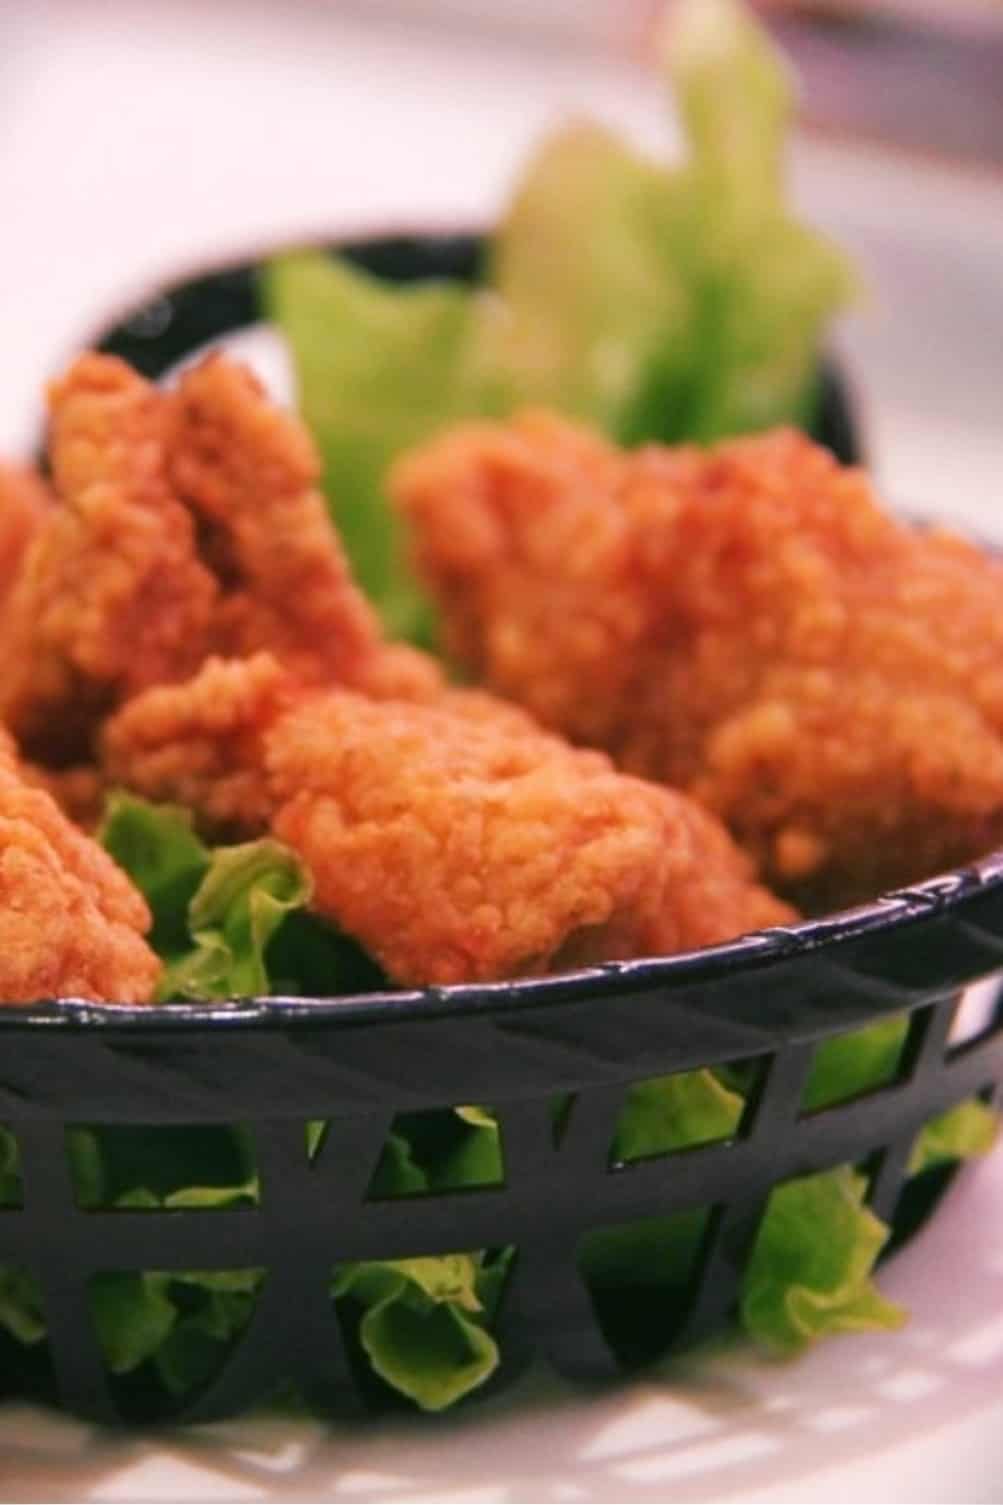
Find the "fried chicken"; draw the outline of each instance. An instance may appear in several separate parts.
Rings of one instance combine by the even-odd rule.
[[[610,752],[622,768],[686,790],[722,818],[774,887],[810,912],[852,903],[978,856],[1003,834],[1003,568],[952,535],[905,526],[884,515],[863,473],[839,467],[827,452],[792,431],[727,442],[710,451],[649,447],[627,454],[585,430],[548,415],[528,413],[507,424],[473,424],[438,439],[399,464],[393,482],[396,499],[411,521],[420,571],[440,602],[452,651],[494,689],[524,704],[547,726]]]
[[[59,506],[52,508],[35,534],[0,612],[0,717],[16,734],[22,745],[46,763],[58,765],[87,754],[93,726],[110,705],[147,686],[190,673],[203,656],[216,587],[195,556],[192,520],[169,492],[164,472],[165,400],[124,363],[105,356],[84,355],[50,391],[50,459]]]
[[[186,371],[174,393],[164,395],[115,358],[91,354],[80,358],[50,391],[50,458],[57,504],[40,515],[42,487],[12,473],[0,475],[0,637],[6,648],[0,668],[0,715],[44,769],[87,760],[102,719],[146,688],[187,680],[211,654],[241,657],[268,650],[301,682],[342,684],[424,699],[436,693],[443,676],[430,659],[384,642],[376,615],[354,583],[318,487],[319,461],[304,425],[269,401],[251,372],[217,355]],[[14,577],[4,601],[3,589],[8,562]]]
[[[355,683],[383,646],[376,614],[352,579],[340,541],[319,488],[320,460],[305,425],[270,401],[251,371],[215,355],[184,373],[175,398],[169,452],[170,475],[177,492],[200,518],[203,545],[225,592],[216,616],[215,647],[225,656],[244,656],[264,649],[278,655],[301,681]]]
[[[264,770],[263,738],[283,713],[311,690],[271,653],[261,653],[230,660],[212,656],[195,676],[181,684],[156,687],[132,699],[105,723],[100,744],[102,778],[108,786],[120,785],[151,800],[182,804],[191,811],[201,832],[216,841],[259,836],[267,827],[275,806]],[[452,695],[438,666],[427,656],[402,644],[384,648],[369,660],[366,674],[356,673],[362,693],[373,699],[448,703]],[[496,708],[494,714],[528,719],[523,712],[484,696]],[[477,697],[471,696],[469,714],[473,715]]]
[[[694,948],[793,917],[791,911],[751,881],[751,866],[714,819],[681,796],[618,773],[602,753],[576,750],[537,729],[529,718],[483,694],[454,691],[439,705],[376,702],[346,691],[310,696],[280,719],[266,739],[271,786],[279,803],[274,832],[300,854],[315,878],[315,908],[366,947],[393,980],[404,985],[443,984],[513,978],[610,960]]]
[[[106,782],[101,770],[96,766],[88,764],[71,765],[64,768],[52,769],[39,764],[23,761],[20,766],[23,779],[28,785],[46,791],[72,823],[86,831],[95,831],[102,820],[107,789]]]
[[[44,524],[52,504],[52,499],[41,477],[27,467],[17,467],[0,463],[0,604],[4,600],[16,579],[24,556],[32,540]]]
[[[71,824],[48,794],[27,784],[21,776],[12,740],[0,731],[0,1003],[27,1003],[64,996],[132,1004],[151,1000],[162,968],[143,938],[151,924],[146,902],[103,850]]]
[[[526,712],[485,692],[440,687],[433,701],[410,701],[305,687],[269,654],[242,660],[212,660],[187,684],[153,689],[124,707],[105,727],[105,774],[152,800],[182,803],[202,830],[217,837],[256,836],[270,828],[299,853],[315,877],[317,909],[367,948],[395,981],[408,984],[488,980],[624,957],[691,948],[793,918],[794,912],[753,883],[751,865],[713,818],[687,799],[616,772],[602,753],[578,751],[539,729]]]
[[[271,654],[261,653],[247,659],[227,660],[211,657],[195,677],[181,685],[156,687],[128,703],[105,726],[102,742],[103,766],[109,785],[121,785],[153,801],[181,804],[192,812],[201,831],[219,840],[257,836],[266,830],[275,806],[264,767],[263,737],[295,697],[294,681]]]

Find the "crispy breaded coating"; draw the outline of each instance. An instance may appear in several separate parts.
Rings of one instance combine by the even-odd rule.
[[[442,683],[441,671],[426,656],[384,643],[376,615],[355,585],[317,485],[320,460],[300,421],[270,402],[249,370],[214,355],[185,373],[175,393],[162,394],[117,359],[93,354],[81,357],[50,390],[50,456],[56,503],[30,528],[28,493],[37,512],[45,492],[40,483],[4,471],[0,479],[0,713],[43,772],[89,761],[102,720],[144,689],[187,680],[214,653],[234,658],[270,651],[303,683],[346,683],[374,694],[431,699]],[[4,531],[4,497],[11,493],[9,549]],[[2,589],[7,559],[15,575],[5,602]]]
[[[1003,835],[1003,568],[970,545],[943,533],[904,526],[883,513],[866,478],[792,430],[725,443],[708,452],[652,446],[629,454],[558,418],[530,413],[507,425],[477,424],[456,430],[403,461],[395,475],[394,492],[413,525],[417,558],[446,618],[452,650],[495,690],[524,704],[544,723],[578,741],[606,748],[623,768],[689,791],[723,819],[774,887],[811,912],[849,904],[978,856]]]
[[[201,832],[217,840],[258,836],[267,828],[274,806],[264,769],[263,738],[281,714],[310,691],[270,653],[259,653],[244,659],[209,658],[197,675],[181,684],[153,688],[130,701],[105,723],[100,746],[102,777],[107,786],[123,786],[149,799],[182,804],[191,811]],[[383,648],[369,659],[366,675],[359,674],[361,692],[377,700],[393,699],[426,702],[451,698],[440,668],[430,657],[404,645]],[[523,712],[485,696],[495,708],[528,722]]]
[[[309,697],[282,718],[266,740],[274,792],[283,802],[273,828],[304,860],[314,876],[316,909],[362,943],[396,983],[443,984],[513,978],[590,963],[694,948],[791,917],[791,911],[751,882],[751,866],[713,819],[681,796],[617,773],[601,753],[573,750],[507,706],[493,712],[491,697],[453,692],[446,705],[379,704],[347,691]]]
[[[104,770],[109,784],[124,786],[151,800],[178,803],[192,811],[201,830],[217,838],[255,836],[266,830],[274,807],[264,767],[263,737],[294,697],[293,681],[272,655],[261,653],[242,661],[210,658],[195,677],[181,685],[157,687],[132,701],[107,722],[102,739]]]
[[[62,996],[132,1004],[152,999],[162,966],[143,938],[150,926],[150,914],[141,895],[101,848],[71,824],[48,794],[27,784],[20,775],[11,739],[0,733],[0,1003],[28,1003]]]
[[[43,525],[52,506],[52,498],[40,476],[30,468],[0,464],[0,603],[6,597],[17,576],[24,556],[32,540]]]
[[[427,653],[404,643],[388,643],[362,663],[351,679],[351,688],[375,700],[397,699],[415,703],[429,703],[437,700],[447,691],[447,681],[441,664]]]
[[[4,727],[0,725],[0,772],[16,770],[18,764],[18,751],[14,739]]]
[[[107,790],[106,782],[99,767],[88,764],[72,765],[65,768],[51,769],[42,765],[21,761],[21,772],[25,782],[34,787],[45,790],[74,824],[86,831],[95,831],[101,822]]]
[[[32,541],[0,614],[0,715],[28,750],[55,764],[86,752],[94,724],[109,706],[146,686],[188,674],[202,658],[216,587],[195,556],[192,521],[168,490],[164,473],[165,400],[125,364],[108,356],[84,355],[50,391],[50,460],[59,501]]]
[[[243,656],[264,649],[275,653],[303,680],[353,683],[382,644],[376,614],[352,579],[343,550],[319,488],[320,460],[303,423],[270,400],[250,370],[220,356],[211,356],[185,373],[177,389],[170,445],[170,474],[178,493],[203,521],[203,544],[226,591],[217,620],[216,647],[226,656]]]

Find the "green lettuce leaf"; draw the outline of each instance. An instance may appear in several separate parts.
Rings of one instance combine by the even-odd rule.
[[[376,1375],[425,1410],[436,1411],[448,1407],[485,1382],[499,1365],[499,1351],[489,1328],[512,1253],[506,1250],[492,1260],[481,1253],[357,1263],[339,1269],[331,1290]],[[498,1126],[492,1115],[479,1107],[400,1117],[383,1150],[369,1191],[372,1197],[402,1196],[469,1185],[482,1185],[502,1179]]]
[[[809,1073],[803,1105],[806,1111],[814,1111],[831,1106],[894,1081],[898,1073],[909,1025],[908,1015],[894,1014],[862,1029],[828,1038],[817,1047]]]
[[[882,1296],[870,1277],[890,1230],[866,1207],[867,1180],[846,1167],[785,1183],[772,1193],[744,1279],[740,1304],[740,1321],[750,1336],[777,1352],[792,1352],[818,1338],[837,1332],[899,1326],[905,1315]],[[647,1343],[657,1352],[660,1314],[685,1302],[689,1276],[706,1228],[707,1209],[696,1209],[670,1217],[598,1230],[583,1243],[582,1268],[608,1340],[627,1355],[641,1356]],[[699,1070],[651,1080],[629,1088],[613,1139],[612,1160],[625,1162],[732,1137],[738,1131],[745,1103],[738,1086],[750,1087],[748,1072]],[[805,1107],[816,1110],[879,1087],[897,1076],[909,1018],[901,1014],[823,1042],[816,1053],[806,1092]],[[935,1120],[920,1134],[910,1170],[987,1152],[995,1141],[998,1117],[978,1102],[968,1103]],[[643,1298],[632,1307],[622,1294],[629,1290]]]
[[[425,1170],[415,1162],[411,1146],[403,1134],[391,1132],[384,1146],[370,1186],[370,1196],[374,1199],[398,1197],[427,1192],[429,1188],[429,1179]]]
[[[978,1099],[971,1099],[943,1113],[926,1125],[916,1141],[909,1164],[910,1173],[915,1174],[941,1164],[984,1156],[994,1148],[999,1138],[1000,1116]]]
[[[91,1304],[98,1336],[111,1372],[126,1375],[150,1360],[164,1387],[173,1395],[184,1394],[211,1377],[250,1316],[263,1271],[252,1269],[186,1272],[106,1272],[91,1282]],[[220,1127],[138,1133],[134,1128],[71,1128],[66,1139],[77,1199],[85,1208],[110,1207],[140,1211],[208,1211],[258,1202],[259,1193],[251,1140],[246,1130]],[[203,1181],[191,1182],[195,1167]]]
[[[727,1087],[710,1070],[698,1070],[648,1080],[630,1087],[617,1127],[612,1150],[613,1161],[630,1161],[729,1138],[737,1131],[744,1109],[744,1098]]]
[[[167,1392],[173,1396],[186,1395],[205,1383],[215,1374],[233,1341],[245,1327],[253,1309],[253,1294],[217,1294],[207,1290],[203,1301],[196,1310],[179,1315],[172,1329],[153,1356],[156,1371]]]
[[[824,1040],[816,1051],[806,1088],[804,1106],[807,1112],[829,1107],[897,1080],[909,1027],[909,1015],[895,1014],[864,1028]],[[911,1175],[941,1164],[978,1158],[990,1152],[999,1137],[1000,1118],[998,1113],[976,1098],[949,1109],[925,1125],[916,1138],[908,1168]]]
[[[442,1257],[353,1265],[339,1271],[333,1293],[361,1309],[357,1329],[358,1340],[376,1374],[424,1410],[437,1411],[448,1407],[485,1382],[499,1365],[498,1346],[484,1324],[489,1314],[482,1297],[485,1269],[481,1256],[455,1255]],[[487,1284],[493,1289],[495,1277],[489,1277]]]
[[[501,1140],[497,1121],[489,1111],[478,1106],[397,1115],[374,1174],[371,1196],[392,1197],[424,1191],[444,1191],[503,1184],[504,1174]]]
[[[873,1267],[889,1233],[887,1227],[866,1207],[867,1180],[846,1167],[785,1183],[774,1190],[743,1280],[740,1307],[742,1324],[749,1335],[777,1353],[793,1353],[824,1336],[844,1332],[900,1327],[907,1315],[883,1297],[871,1279]]]
[[[845,258],[793,216],[784,188],[784,150],[791,123],[794,90],[765,33],[736,0],[679,0],[665,44],[665,71],[678,103],[689,151],[678,167],[658,163],[600,124],[586,121],[560,128],[542,142],[525,167],[487,250],[484,289],[440,282],[395,287],[356,269],[341,258],[306,252],[279,256],[263,274],[264,305],[292,348],[302,410],[323,454],[326,491],[355,572],[393,633],[427,645],[434,635],[432,614],[408,566],[406,541],[385,495],[386,470],[401,453],[455,420],[541,403],[596,425],[621,442],[692,439],[707,442],[729,433],[811,420],[819,354],[827,323],[854,292]]]
[[[36,1280],[30,1273],[18,1267],[0,1266],[0,1327],[18,1342],[27,1347],[36,1345],[45,1339],[47,1331],[41,1293]]]
[[[221,1271],[183,1272],[167,1277],[178,1308],[177,1318],[169,1334],[153,1355],[157,1373],[170,1394],[177,1396],[189,1393],[216,1373],[228,1349],[243,1330],[252,1314],[257,1292],[264,1278],[264,1272],[256,1269]]]
[[[491,281],[508,314],[500,347],[510,389],[518,403],[555,407],[623,439],[641,435],[642,423],[637,411],[656,379],[660,392],[684,384],[693,363],[695,302],[687,271],[673,251],[685,237],[671,175],[611,131],[595,123],[583,122],[560,129],[543,143],[528,164],[494,236],[489,267]],[[664,434],[665,414],[652,412],[646,416],[657,426],[646,437]]]
[[[137,1131],[133,1126],[69,1127],[66,1142],[76,1200],[82,1208],[141,1207],[227,1206],[239,1200],[258,1200],[252,1136],[244,1127],[217,1126],[155,1128]]]
[[[285,332],[295,359],[302,411],[319,442],[332,511],[358,580],[382,612],[390,635],[428,642],[431,637],[431,612],[411,575],[396,516],[383,495],[383,481],[391,460],[454,418],[499,408],[499,373],[491,352],[498,312],[490,297],[446,282],[394,288],[343,261],[308,252],[277,258],[264,273],[265,304]]]
[[[187,912],[192,942],[190,950],[167,967],[160,989],[166,998],[202,998],[254,996],[271,991],[265,953],[286,916],[309,903],[313,882],[297,856],[273,839],[263,838],[244,845],[217,850]]]
[[[392,985],[378,966],[361,947],[321,918],[305,909],[295,909],[288,912],[267,946],[267,966],[270,979],[270,992],[275,995],[328,998],[333,996],[392,989]]]
[[[688,246],[700,248],[694,277],[697,306],[694,337],[695,369],[682,399],[687,436],[703,441],[781,423],[810,421],[819,350],[827,322],[854,295],[855,281],[844,255],[793,216],[787,205],[784,184],[784,148],[793,119],[795,92],[789,69],[764,30],[738,0],[683,0],[669,12],[663,52],[691,152],[676,185],[689,199]]]
[[[188,908],[210,867],[211,853],[193,831],[191,813],[177,806],[152,804],[123,792],[110,795],[98,840],[144,894],[154,919],[149,943],[167,963],[184,954],[190,946]]]
[[[360,1340],[376,1373],[426,1411],[444,1410],[485,1382],[499,1365],[498,1347],[488,1331],[467,1316],[455,1303],[434,1301],[423,1295],[414,1283],[408,1283],[392,1298],[369,1308],[360,1325]]]
[[[269,837],[234,847],[208,848],[193,831],[189,813],[176,807],[152,804],[124,793],[111,796],[100,835],[105,847],[146,896],[153,916],[151,943],[166,965],[158,993],[162,1000],[227,998],[273,993],[277,983],[285,993],[322,996],[380,985],[381,974],[359,949],[307,910],[313,886],[306,868],[290,850]]]
[[[92,1279],[90,1289],[91,1308],[99,1341],[111,1373],[119,1375],[133,1371],[158,1352],[174,1328],[178,1313],[169,1295],[170,1276],[162,1273],[116,1272],[99,1274]]]

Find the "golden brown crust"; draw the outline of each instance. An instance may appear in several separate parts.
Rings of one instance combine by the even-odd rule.
[[[319,460],[303,424],[268,400],[251,372],[217,355],[186,372],[174,394],[164,395],[114,357],[83,355],[50,390],[50,453],[56,504],[42,508],[44,489],[35,478],[0,472],[0,633],[6,648],[0,666],[0,714],[44,771],[90,759],[99,726],[118,706],[151,687],[182,682],[213,653],[240,658],[267,650],[302,683],[346,683],[376,695],[431,698],[442,684],[441,670],[415,650],[385,645],[374,613],[353,582],[318,486]],[[7,561],[15,577],[5,600],[2,588]]]
[[[16,578],[25,554],[33,539],[43,526],[52,506],[51,494],[39,475],[27,467],[18,467],[0,463],[0,603],[4,600]]]
[[[453,692],[446,705],[377,704],[348,692],[310,697],[280,721],[266,740],[273,788],[283,803],[275,822],[275,833],[299,852],[315,877],[317,909],[365,945],[396,982],[409,985],[504,979],[605,960],[688,949],[792,917],[792,912],[752,883],[749,864],[713,819],[677,795],[616,773],[603,754],[576,750],[536,729],[527,717],[478,693]]]
[[[76,997],[100,1001],[139,1003],[151,1000],[162,968],[143,938],[151,922],[144,899],[102,849],[72,825],[48,794],[25,783],[17,769],[8,739],[0,749],[0,1003],[25,1003],[59,997]]]
[[[209,659],[195,677],[181,685],[155,688],[129,703],[105,724],[102,746],[104,772],[109,783],[122,785],[153,801],[177,802],[193,812],[201,829],[216,838],[260,835],[267,827],[274,808],[264,769],[263,736],[294,697],[293,682],[273,656],[262,653],[245,660]]]
[[[100,769],[94,765],[84,764],[58,769],[52,769],[28,762],[21,762],[21,773],[26,783],[47,792],[73,824],[88,832],[94,832],[101,822],[107,789],[104,777]]]
[[[271,653],[259,653],[246,658],[222,659],[213,655],[191,679],[176,685],[155,687],[129,701],[105,722],[100,743],[101,778],[106,786],[122,786],[151,800],[182,804],[191,811],[200,830],[216,840],[259,836],[267,827],[275,806],[264,770],[263,739],[280,715],[311,691]],[[426,703],[450,698],[440,669],[428,656],[401,645],[382,649],[367,661],[366,675],[359,674],[361,692],[375,700],[403,699]],[[526,718],[513,706],[511,716]]]
[[[722,444],[711,452],[646,448],[629,455],[556,418],[526,415],[507,425],[474,425],[437,440],[397,468],[395,491],[414,528],[418,561],[446,616],[452,647],[492,686],[574,740],[604,747],[628,770],[689,790],[725,820],[775,886],[811,911],[851,903],[979,855],[1003,833],[1003,570],[957,538],[900,526],[882,512],[866,478],[792,430]]]
[[[163,472],[164,398],[120,361],[91,354],[80,358],[50,392],[51,424],[50,457],[60,501],[35,536],[0,615],[4,652],[0,668],[0,715],[28,748],[53,762],[87,750],[93,725],[110,704],[149,685],[188,674],[203,655],[215,586],[195,557],[191,520],[168,492]]]
[[[205,545],[216,560],[225,595],[216,623],[216,646],[223,655],[238,657],[265,649],[281,657],[301,680],[352,682],[381,644],[376,615],[351,578],[344,552],[318,487],[320,466],[313,442],[300,421],[271,402],[250,370],[213,355],[184,374],[177,390],[169,450],[171,478],[180,496],[198,514],[207,532]]]

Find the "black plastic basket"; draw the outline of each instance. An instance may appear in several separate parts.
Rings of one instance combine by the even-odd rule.
[[[69,1001],[0,1010],[0,1120],[15,1136],[21,1155],[23,1204],[0,1211],[0,1263],[30,1271],[42,1286],[54,1383],[64,1405],[99,1421],[120,1421],[129,1414],[107,1372],[89,1312],[88,1283],[98,1271],[260,1268],[267,1272],[250,1322],[219,1373],[180,1413],[190,1421],[231,1415],[290,1380],[328,1410],[357,1408],[368,1394],[339,1327],[329,1294],[331,1269],[342,1262],[516,1246],[517,1253],[495,1324],[504,1362],[487,1389],[505,1384],[539,1353],[567,1375],[594,1380],[617,1372],[576,1263],[581,1240],[595,1229],[696,1208],[712,1208],[689,1289],[666,1328],[663,1348],[689,1343],[727,1319],[771,1189],[786,1179],[845,1163],[867,1166],[871,1204],[902,1236],[917,1217],[902,1198],[914,1136],[932,1116],[970,1097],[992,1098],[1003,1077],[1003,1018],[955,1046],[951,1028],[963,989],[1003,972],[1003,854],[836,917],[747,936],[697,953],[526,982],[323,1000],[284,999],[131,1009]],[[95,1211],[77,1205],[65,1147],[68,1126],[249,1126],[260,1179],[259,1205],[204,1212]],[[396,1114],[471,1102],[491,1105],[500,1122],[505,1181],[481,1190],[388,1200],[367,1198],[371,1174]],[[610,1163],[614,1125],[629,1085],[652,1077],[738,1061],[748,1064],[754,1085],[740,1129],[731,1140],[624,1165]],[[253,268],[243,267],[189,282],[131,318],[103,342],[150,374],[257,316]],[[896,1081],[820,1113],[803,1111],[804,1085],[818,1042],[903,1011],[911,1021]],[[356,259],[390,276],[474,275],[476,240],[397,239],[351,248]],[[839,382],[828,376],[818,432],[846,459],[853,453],[852,430]],[[321,1155],[308,1158],[305,1124],[320,1118],[331,1124]],[[555,1135],[551,1109],[556,1096],[572,1101],[563,1133]]]

